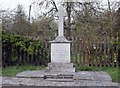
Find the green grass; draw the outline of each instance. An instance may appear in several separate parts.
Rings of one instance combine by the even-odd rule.
[[[28,70],[41,70],[45,69],[45,66],[9,66],[11,67],[7,67],[2,69],[2,76],[7,76],[11,77],[12,76],[16,76],[17,73]]]
[[[118,70],[120,73],[120,70],[118,68],[112,67],[95,67],[81,66],[76,66],[76,71],[104,71],[108,73],[112,78],[112,81],[115,82],[120,82],[120,77],[119,79],[120,76],[118,76]],[[45,66],[9,66],[11,67],[7,67],[3,69],[2,70],[2,76],[10,76],[8,77],[14,76],[18,73],[23,71],[30,70],[41,70],[45,69]]]
[[[106,72],[112,77],[112,81],[115,82],[120,82],[120,78],[118,77],[120,77],[118,73],[120,72],[120,69],[116,68],[118,67],[95,67],[81,66],[77,66],[76,69],[76,71],[102,71]]]

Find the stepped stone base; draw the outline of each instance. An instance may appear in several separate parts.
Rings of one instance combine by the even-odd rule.
[[[83,71],[75,72],[75,68],[74,68],[72,63],[65,64],[61,63],[49,63],[47,68],[45,70],[37,71],[28,71],[22,72],[16,75],[18,78],[40,78],[45,80],[54,81],[58,81],[62,82],[60,81],[66,82],[82,80],[97,81],[103,81],[112,82],[112,80],[110,76],[106,72],[88,71]]]
[[[95,71],[94,72],[92,71],[82,71],[76,72],[72,74],[63,74],[53,73],[45,72],[45,70],[40,70],[42,71],[25,71],[17,74],[16,77],[21,78],[38,78],[46,80],[55,80],[53,81],[58,80],[56,81],[60,80],[64,81],[65,80],[69,80],[67,81],[71,80],[76,81],[81,80],[96,81],[101,81],[112,82],[112,80],[109,74],[105,72],[101,71],[100,72],[98,71],[99,72]]]
[[[3,77],[2,80],[2,85],[5,86],[11,85],[14,86],[73,86],[71,87],[79,86],[79,87],[76,87],[79,88],[80,87],[81,88],[80,86],[85,86],[85,88],[118,88],[119,84],[117,83],[113,83],[111,77],[105,72],[89,71],[85,71],[75,72],[73,79],[67,79],[69,78],[63,79],[59,79],[61,78],[55,79],[57,78],[52,78],[44,79],[44,75],[49,74],[49,71],[48,73],[43,70],[41,71],[27,71],[17,74],[17,77]],[[55,76],[55,73],[54,74]],[[87,86],[89,87],[86,87]],[[103,87],[104,86],[106,87]]]
[[[66,79],[64,80],[69,79],[67,80],[73,79],[73,76],[75,72],[75,68],[73,67],[73,63],[48,63],[48,67],[46,68],[46,72],[50,74],[45,74],[45,78],[48,79],[53,80],[57,80]],[[56,74],[51,74],[54,73]]]
[[[45,70],[37,71],[28,71],[22,72],[16,75],[19,78],[39,78],[45,81],[49,81],[60,82],[72,82],[84,80],[93,81],[93,82],[95,81],[99,81],[112,82],[112,80],[110,76],[105,72],[101,72],[89,71],[85,71],[75,72],[75,68],[74,68],[72,63],[49,63],[47,68]]]
[[[67,73],[71,73],[75,72],[75,68],[73,67],[73,63],[48,63],[48,67],[46,68],[46,72],[53,72],[58,73],[62,73],[66,74]]]
[[[73,63],[48,63],[48,67],[44,70],[38,71],[26,71],[18,74],[15,76],[22,78],[22,77],[27,78],[40,78],[52,80],[71,80],[72,79],[73,81],[73,77],[75,73],[75,68],[73,67]]]

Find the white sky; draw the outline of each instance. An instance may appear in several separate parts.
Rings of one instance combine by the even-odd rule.
[[[0,0],[0,9],[1,7],[6,9],[9,8],[14,8],[19,4],[21,4],[26,7],[30,5],[33,1],[42,1],[40,0]],[[101,1],[105,3],[107,0],[94,0],[97,1]],[[118,0],[109,0],[112,1],[120,1]],[[56,0],[54,1],[58,1],[60,0]],[[80,1],[82,0],[77,0]],[[86,1],[88,0],[84,0]]]
[[[30,0],[0,0],[0,9],[5,10],[12,10],[16,8],[18,4],[24,5],[23,6],[25,9],[25,11],[29,10],[29,5],[31,4]]]
[[[30,4],[30,0],[0,0],[0,5],[1,7],[6,9],[9,8],[14,8],[19,4],[24,4],[22,5],[26,6]]]
[[[39,0],[0,0],[0,11],[1,9],[4,10],[9,10],[7,9],[12,10],[17,7],[18,3],[19,4],[23,5],[24,8],[26,13],[28,14],[29,10],[29,5],[34,1],[41,1]],[[94,0],[97,1],[102,1],[102,2],[107,4],[107,0]],[[120,1],[120,0],[109,0],[112,1]],[[58,1],[60,0],[56,0],[54,1]],[[32,13],[34,13],[33,10]],[[33,7],[32,10],[34,9]],[[81,0],[79,0],[79,1],[80,1]]]
[[[34,0],[0,0],[0,8],[5,9],[11,8],[9,9],[17,8],[15,7],[19,4],[21,4],[25,7],[29,6],[32,2],[32,1],[36,1]],[[57,1],[59,0],[54,0]],[[107,0],[104,0],[105,1]],[[103,1],[103,0],[102,0],[102,1]]]

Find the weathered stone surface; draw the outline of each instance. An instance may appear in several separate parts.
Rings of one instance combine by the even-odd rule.
[[[48,67],[44,70],[38,71],[28,71],[22,72],[16,75],[17,77],[21,77],[34,78],[44,78],[48,76],[53,76],[56,77],[54,76],[63,77],[61,76],[68,77],[69,76],[73,78],[74,72],[75,74],[75,68],[73,67],[73,63],[48,63]]]
[[[48,68],[47,66],[46,72],[52,72],[55,73],[53,72],[58,73],[69,74],[75,72],[75,68],[73,67],[73,63],[48,63]]]
[[[16,75],[18,77],[19,77],[23,78],[21,77],[26,78],[43,78],[44,79],[48,78],[52,79],[50,78],[57,79],[65,79],[66,81],[66,79],[81,80],[97,81],[106,81],[111,82],[112,80],[110,76],[105,72],[97,72],[87,71],[83,71],[72,73],[66,73],[68,72],[64,73],[52,72],[47,72],[44,70],[40,71],[28,71],[22,72]]]
[[[108,74],[105,72],[100,71],[100,72],[86,71],[79,71],[81,72],[76,72],[74,76],[74,79],[77,80],[85,80],[98,81],[106,81],[111,82],[112,80],[112,79],[109,74]]]
[[[58,36],[54,39],[56,40],[50,41],[50,43],[70,43],[72,41],[68,41],[64,36]]]
[[[43,78],[45,74],[45,70],[37,71],[38,70],[34,71],[25,71],[17,74],[16,77],[20,77],[27,78],[25,77],[30,78]]]
[[[51,63],[70,63],[70,43],[51,43]]]
[[[2,85],[3,83],[3,85],[7,85],[22,86],[118,86],[118,83],[109,82],[105,81],[98,81],[84,80],[77,80],[69,82],[67,80],[66,82],[64,81],[65,82],[55,81],[53,79],[53,81],[40,78],[24,78],[10,77],[3,77]]]
[[[53,72],[55,73],[49,72],[47,72],[44,70],[40,71],[27,71],[17,74],[17,77],[3,77],[3,79],[2,84],[5,85],[13,85],[22,86],[20,85],[27,86],[118,86],[118,83],[113,83],[111,78],[106,72],[88,71],[82,71],[73,73],[73,78],[58,78],[60,77],[53,78],[45,78],[45,75],[50,76],[54,76],[54,77],[59,75],[60,76],[60,74]],[[66,76],[70,75],[72,74],[66,74]],[[62,73],[61,77],[63,75]],[[63,77],[65,77],[64,75]]]

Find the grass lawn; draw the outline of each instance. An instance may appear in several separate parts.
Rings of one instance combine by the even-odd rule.
[[[80,66],[76,66],[76,71],[104,71],[108,73],[112,78],[112,81],[115,82],[119,82],[120,84],[120,76],[118,76],[118,72],[120,72],[120,70],[117,69],[119,68],[111,67],[94,67]],[[15,76],[17,73],[28,70],[41,70],[45,69],[45,66],[12,66],[4,68],[2,70],[2,76]]]
[[[16,74],[23,71],[32,70],[41,70],[45,69],[45,66],[29,66],[25,65],[27,66],[13,66],[7,67],[2,69],[2,76],[7,76],[11,77],[12,76],[16,76]]]

